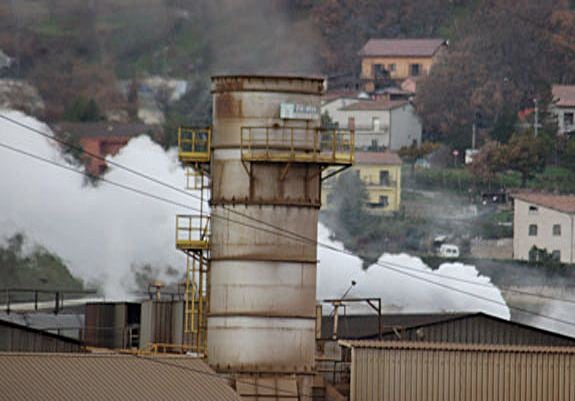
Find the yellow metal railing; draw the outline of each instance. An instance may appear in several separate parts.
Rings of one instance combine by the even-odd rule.
[[[180,127],[178,130],[178,147],[180,160],[185,163],[206,163],[210,161],[211,143],[211,128],[198,128]]]
[[[208,309],[207,297],[207,290],[209,266],[209,262],[203,252],[199,252],[195,257],[188,256],[187,260],[185,298],[184,327],[184,333],[189,336],[188,340],[193,347],[194,352],[201,354],[206,354],[207,307]]]
[[[209,246],[210,226],[210,217],[206,215],[176,215],[176,248],[183,250],[207,250]]]
[[[186,190],[200,190],[209,189],[209,178],[205,171],[198,168],[188,166],[185,168]],[[203,196],[203,192],[201,195]]]
[[[195,351],[195,347],[187,344],[182,344],[160,343],[151,343],[146,350],[142,351],[145,353],[151,353],[155,354],[160,353],[178,353],[183,354],[191,351]]]
[[[241,154],[243,160],[254,161],[301,162],[317,163],[339,165],[352,165],[354,160],[355,138],[354,131],[334,129],[330,130],[315,128],[278,127],[241,127]]]

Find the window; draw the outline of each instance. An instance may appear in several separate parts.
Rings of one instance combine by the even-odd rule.
[[[530,249],[528,257],[529,258],[529,262],[537,262],[539,258],[539,253],[538,249],[534,246]]]
[[[538,208],[535,206],[529,206],[529,214],[536,214],[538,212]]]
[[[378,150],[378,140],[376,139],[372,139],[371,142],[370,150],[374,151]]]
[[[391,72],[395,72],[396,70],[396,64],[394,63],[388,65],[388,70]]]
[[[538,229],[537,225],[533,224],[529,225],[529,236],[537,236],[538,230]]]
[[[389,171],[381,170],[379,173],[379,184],[383,186],[389,186],[390,181],[389,178]]]
[[[551,254],[552,259],[556,261],[560,261],[561,259],[561,254],[559,250],[554,250]]]
[[[384,65],[380,64],[375,64],[374,67],[374,79],[378,79],[382,78],[386,76],[387,72],[385,69]]]
[[[557,224],[553,225],[553,235],[556,236],[560,236],[561,234],[561,226],[560,224]]]
[[[410,75],[412,76],[416,76],[420,75],[421,71],[421,65],[419,64],[411,64],[410,67]]]
[[[380,121],[379,117],[373,117],[372,120],[372,125],[373,131],[378,132],[380,129]]]
[[[379,206],[386,207],[389,205],[388,198],[387,196],[379,196]]]
[[[565,114],[564,112],[563,118],[564,126],[566,127],[574,125],[574,113],[572,112],[566,112]]]

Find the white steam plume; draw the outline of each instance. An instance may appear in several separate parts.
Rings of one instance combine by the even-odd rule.
[[[84,185],[84,176],[0,148],[0,168],[2,173],[0,180],[0,239],[21,231],[34,241],[59,255],[70,267],[72,274],[82,278],[89,284],[99,284],[107,297],[126,299],[129,291],[135,289],[134,274],[129,270],[132,265],[150,264],[157,267],[171,266],[183,272],[184,258],[174,247],[175,214],[192,212],[113,187],[103,182],[96,187]],[[165,151],[146,136],[133,139],[112,159],[116,162],[155,177],[176,187],[184,187],[184,174],[178,164],[176,150]],[[47,139],[0,118],[0,142],[57,162],[66,164],[57,146]],[[197,207],[199,203],[195,199],[160,186],[116,168],[111,168],[105,176],[110,180],[131,186],[185,204]],[[48,126],[18,112],[0,111],[4,115],[50,134]]]
[[[90,283],[99,283],[108,297],[125,299],[129,291],[134,288],[134,276],[130,266],[148,263],[154,266],[170,265],[183,271],[183,256],[174,249],[174,223],[176,214],[190,211],[166,204],[101,183],[97,187],[85,186],[81,176],[0,148],[0,167],[4,173],[0,179],[0,237],[7,237],[21,231],[33,240],[59,255],[70,266],[72,273]],[[480,310],[509,319],[509,312],[507,308],[399,274],[378,266],[372,266],[365,272],[361,267],[361,260],[319,247],[320,262],[318,268],[318,299],[341,297],[354,279],[357,283],[348,296],[381,297],[384,303],[400,306],[403,311],[474,311]],[[145,136],[130,141],[113,160],[121,164],[155,177],[178,188],[183,187],[184,174],[178,164],[175,150],[165,151]],[[46,139],[0,118],[0,142],[25,150],[61,163],[65,163],[57,146]],[[435,276],[420,273],[422,278],[439,282],[501,302],[503,298],[497,288],[467,285],[442,278],[438,275],[452,276],[489,284],[489,279],[479,275],[474,267],[457,264],[443,264]],[[111,167],[105,178],[198,208],[198,201],[192,198],[137,177],[118,168]],[[405,255],[383,255],[380,261],[409,266],[413,269],[431,271],[420,259]],[[15,112],[3,112],[8,116],[33,127],[49,132],[48,128],[34,119]],[[319,240],[343,249],[342,244],[330,242],[328,230],[320,224]]]
[[[380,257],[379,264],[392,263],[394,269],[401,270],[405,266],[405,272],[420,277],[421,280],[390,270],[376,264],[363,271],[361,259],[324,248],[319,247],[319,254],[317,299],[340,298],[349,289],[352,279],[357,283],[346,296],[351,297],[373,297],[382,299],[383,304],[399,306],[402,312],[458,312],[465,311],[476,312],[481,311],[507,319],[511,318],[510,313],[499,290],[494,286],[484,287],[490,284],[490,278],[479,275],[475,267],[458,263],[444,263],[435,273],[418,258],[404,254],[396,255],[385,254]],[[328,229],[320,223],[318,231],[319,241],[344,250],[342,243],[330,241]],[[442,287],[430,281],[471,293],[502,304],[500,305]],[[450,280],[442,276],[468,280],[482,284],[481,286]],[[430,272],[431,274],[417,272]]]

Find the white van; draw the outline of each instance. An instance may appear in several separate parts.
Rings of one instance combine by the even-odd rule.
[[[459,248],[457,245],[449,244],[442,244],[439,249],[439,256],[445,258],[458,258],[460,253],[459,252]]]

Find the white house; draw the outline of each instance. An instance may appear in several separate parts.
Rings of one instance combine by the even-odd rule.
[[[322,99],[321,114],[327,113],[332,118],[338,110],[345,107],[358,102],[361,100],[356,96],[349,94],[338,96],[326,96]]]
[[[514,194],[514,218],[513,253],[514,259],[523,260],[537,260],[537,252],[533,252],[534,247],[545,251],[561,262],[570,264],[575,262],[575,247],[574,236],[575,226],[574,222],[575,214],[575,196],[534,193]]]
[[[340,107],[333,106],[328,108],[329,104],[322,107],[322,114],[325,110],[338,126],[345,129],[355,129],[355,141],[357,149],[372,150],[381,150],[385,149],[398,150],[404,146],[410,146],[414,142],[421,144],[422,126],[411,103],[404,100],[399,101],[379,100],[357,100],[350,104]]]
[[[562,134],[575,133],[575,85],[553,85],[552,90],[553,100],[552,113],[556,116],[558,124],[558,133]]]

